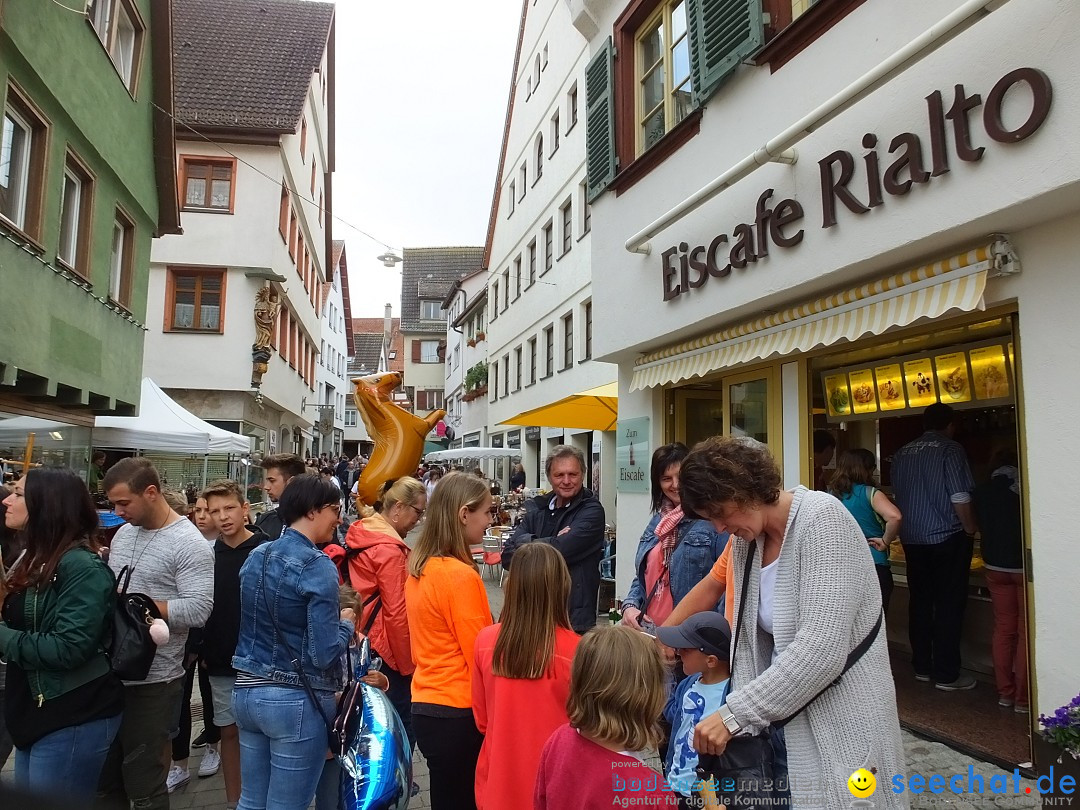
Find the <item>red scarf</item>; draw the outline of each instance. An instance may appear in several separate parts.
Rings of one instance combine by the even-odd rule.
[[[677,529],[678,525],[684,517],[681,505],[673,506],[669,505],[661,510],[661,518],[656,528],[656,533],[661,544],[664,572],[656,588],[656,593],[661,593],[668,583],[669,577],[669,569],[671,556],[678,543],[679,537]]]

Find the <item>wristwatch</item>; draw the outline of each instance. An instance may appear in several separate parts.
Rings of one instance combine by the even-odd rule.
[[[734,736],[741,731],[741,726],[725,703],[718,708],[718,713],[728,731]]]

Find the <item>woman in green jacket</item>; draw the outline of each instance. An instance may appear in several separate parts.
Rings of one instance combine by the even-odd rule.
[[[69,469],[34,468],[16,483],[6,500],[5,526],[21,532],[26,549],[0,584],[0,656],[8,662],[5,695],[5,717],[16,748],[15,775],[18,786],[30,792],[61,794],[87,804],[95,794],[100,771],[120,725],[124,688],[111,669],[104,649],[116,597],[113,575],[95,552],[94,534],[99,521],[85,483]]]

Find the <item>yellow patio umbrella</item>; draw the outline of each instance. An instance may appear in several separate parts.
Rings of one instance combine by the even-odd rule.
[[[615,381],[586,391],[571,395],[550,404],[523,412],[500,423],[508,425],[586,429],[608,431],[615,430],[618,412],[618,386]]]

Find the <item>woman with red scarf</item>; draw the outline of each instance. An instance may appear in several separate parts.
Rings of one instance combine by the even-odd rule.
[[[686,517],[683,513],[679,488],[679,473],[683,459],[688,455],[688,448],[680,442],[659,447],[654,453],[651,464],[652,506],[654,514],[641,537],[635,559],[635,576],[626,599],[622,602],[622,622],[636,629],[646,629],[663,624],[675,606],[694,586],[708,574],[725,549],[728,539],[728,533],[718,533],[708,521]]]

